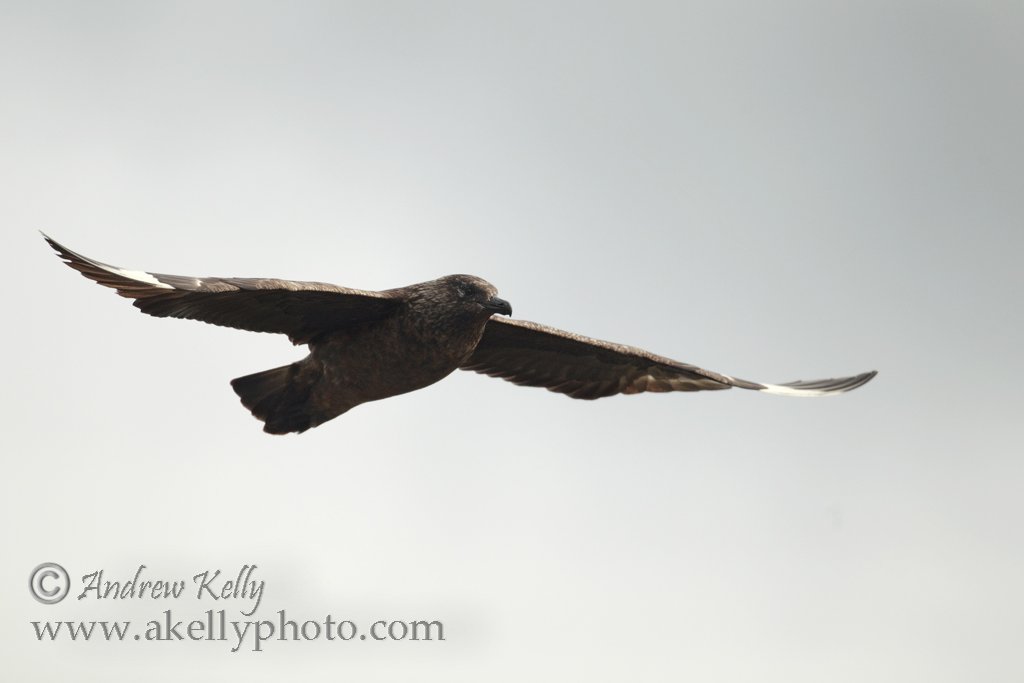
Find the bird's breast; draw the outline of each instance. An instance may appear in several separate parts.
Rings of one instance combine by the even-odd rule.
[[[321,373],[320,392],[324,400],[337,400],[349,406],[368,401],[377,400],[419,389],[439,381],[457,369],[472,353],[482,334],[485,322],[472,326],[442,327],[434,332],[410,325],[408,320],[390,319],[327,335],[312,345],[310,361]]]

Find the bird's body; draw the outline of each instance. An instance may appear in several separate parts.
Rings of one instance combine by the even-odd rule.
[[[492,313],[489,309],[465,310],[454,301],[440,307],[438,297],[448,291],[443,282],[434,281],[413,286],[419,290],[407,298],[395,313],[379,320],[367,321],[324,334],[309,342],[310,353],[307,357],[289,366],[233,380],[232,385],[246,406],[260,419],[265,420],[267,432],[278,433],[303,430],[333,418],[360,404],[424,388],[444,378],[459,368],[472,354]],[[478,285],[494,288],[481,280],[473,278]],[[299,407],[298,412],[286,410],[287,406]]]
[[[528,386],[538,386],[576,398],[593,399],[620,393],[715,390],[736,387],[783,395],[814,396],[846,392],[871,380],[874,371],[850,377],[775,385],[751,382],[708,371],[636,348],[590,338],[530,322],[509,319],[511,308],[484,279],[469,275],[450,275],[435,280],[380,292],[345,288],[323,283],[247,278],[196,278],[121,269],[82,256],[45,237],[66,263],[87,277],[135,301],[136,307],[152,316],[194,319],[247,330],[287,334],[294,343],[309,345],[309,355],[293,364],[234,379],[231,386],[268,433],[303,432],[362,404],[430,386],[458,369],[472,370]]]

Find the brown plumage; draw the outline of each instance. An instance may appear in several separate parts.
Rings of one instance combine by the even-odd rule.
[[[380,292],[351,289],[323,283],[251,278],[196,278],[121,269],[79,255],[44,235],[59,256],[89,279],[116,290],[145,313],[159,317],[186,318],[245,330],[286,334],[293,343],[308,345],[310,354],[293,364],[234,379],[231,384],[243,403],[274,434],[306,431],[361,404],[426,387],[458,369],[472,370],[523,385],[542,387],[576,398],[591,399],[622,393],[717,390],[735,387],[785,395],[814,396],[846,392],[870,381],[875,371],[849,377],[774,385],[755,383],[708,371],[628,346],[597,340],[530,322],[498,317],[512,315],[509,303],[497,297],[494,285],[472,275],[449,275],[439,279]]]

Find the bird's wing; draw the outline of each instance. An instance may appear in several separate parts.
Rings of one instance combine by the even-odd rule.
[[[483,335],[472,356],[461,367],[522,385],[542,387],[580,399],[594,399],[621,393],[716,390],[735,387],[793,396],[818,396],[849,391],[866,383],[875,375],[874,371],[850,377],[824,380],[801,381],[778,385],[756,383],[731,377],[656,355],[638,348],[594,339],[527,321],[495,317],[488,321]]]
[[[253,331],[286,334],[296,344],[307,343],[320,334],[347,326],[385,317],[396,309],[401,300],[393,294],[344,288],[329,284],[275,279],[190,277],[126,270],[90,259],[74,252],[45,235],[45,239],[68,265],[99,284],[115,289],[122,296],[133,299],[135,307],[152,316],[192,319],[218,325]]]

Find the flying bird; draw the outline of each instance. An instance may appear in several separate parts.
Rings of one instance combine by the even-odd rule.
[[[721,390],[734,387],[790,396],[820,396],[846,392],[870,382],[876,371],[841,378],[773,384],[750,382],[663,357],[638,348],[599,340],[535,323],[511,318],[512,308],[489,282],[471,275],[448,275],[435,280],[383,291],[358,290],[324,283],[255,278],[188,277],[122,269],[85,257],[42,235],[64,261],[86,277],[132,300],[143,313],[159,317],[183,318],[250,331],[285,334],[294,344],[308,346],[310,354],[295,363],[233,379],[230,384],[243,403],[271,434],[300,433],[332,419],[361,404],[413,391],[437,382],[458,369],[474,371],[527,386],[540,387],[578,399],[595,399],[618,394],[650,392]]]

